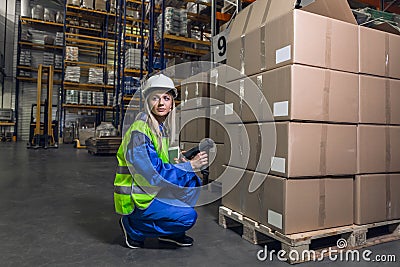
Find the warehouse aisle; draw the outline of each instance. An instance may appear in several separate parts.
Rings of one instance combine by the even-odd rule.
[[[217,222],[218,203],[197,209],[199,214],[198,222],[188,234],[195,238],[194,247],[174,249],[168,248],[156,249],[157,242],[150,241],[147,249],[130,250],[123,246],[123,241],[117,221],[119,217],[113,211],[113,186],[114,170],[117,163],[115,157],[91,156],[84,150],[77,150],[66,144],[55,150],[28,150],[23,143],[0,143],[0,262],[5,266],[129,266],[136,264],[152,266],[291,266],[278,261],[275,256],[273,262],[257,260],[257,252],[263,247],[253,245],[244,240],[234,231],[221,228]],[[388,263],[387,266],[397,266],[400,261],[400,241],[374,246],[373,253],[397,254],[397,263]],[[299,266],[319,266],[323,265],[346,266],[366,266],[365,262],[353,263],[340,262],[332,263],[329,259],[321,263],[308,263]],[[381,263],[369,263],[367,266],[381,266]]]

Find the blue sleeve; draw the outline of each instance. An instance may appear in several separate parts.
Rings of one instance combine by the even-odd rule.
[[[149,182],[151,184],[155,186],[166,186],[165,181],[180,186],[185,186],[193,177],[198,178],[196,174],[193,171],[190,162],[181,163],[177,164],[163,163],[161,159],[159,158],[154,146],[150,139],[142,133],[133,131],[130,142],[128,145],[126,153],[126,160],[131,163],[137,173],[145,177]]]

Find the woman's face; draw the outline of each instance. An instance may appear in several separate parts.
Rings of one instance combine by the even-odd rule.
[[[171,95],[162,91],[155,91],[149,95],[148,101],[151,108],[152,113],[157,116],[164,117],[168,115],[172,108],[173,103],[173,99]]]

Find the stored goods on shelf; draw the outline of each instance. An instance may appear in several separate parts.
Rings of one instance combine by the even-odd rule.
[[[78,47],[68,46],[66,48],[66,52],[65,57],[67,61],[78,61],[79,49]]]
[[[92,9],[93,9],[94,4],[93,6],[93,4],[94,0],[82,0],[81,7]]]
[[[117,136],[118,134],[118,132],[116,128],[109,122],[101,122],[101,124],[100,125],[96,127],[96,137],[104,137]]]
[[[65,81],[75,82],[79,82],[80,80],[80,67],[78,66],[67,66],[65,72]]]
[[[57,11],[55,18],[56,23],[63,23],[64,21],[64,17],[62,12],[61,11]]]
[[[109,85],[113,85],[115,84],[116,74],[114,70],[110,70],[108,71],[108,75],[107,84]]]
[[[32,17],[33,19],[44,20],[44,10],[43,6],[39,5],[34,5],[36,6],[32,7]]]
[[[95,9],[98,10],[106,11],[106,0],[96,0],[95,3]]]
[[[104,93],[102,92],[92,92],[92,104],[96,106],[100,106],[104,105]]]
[[[135,77],[125,76],[124,81],[124,93],[130,95],[132,95],[136,93],[136,91],[140,89],[140,79]]]
[[[79,91],[75,90],[67,90],[66,93],[66,98],[65,103],[68,104],[78,104],[79,102]]]
[[[44,35],[44,44],[50,45],[54,45],[55,37],[53,35],[47,34],[48,35]]]
[[[28,30],[30,29],[24,28],[22,28],[21,31],[21,41],[24,41],[31,42],[32,38],[32,33]]]
[[[55,22],[55,17],[53,11],[48,8],[44,8],[44,20],[46,21]]]
[[[43,54],[43,65],[47,66],[52,65],[54,65],[54,55],[53,53],[45,52]]]
[[[31,11],[30,4],[30,0],[21,0],[21,16],[24,17],[31,17]]]
[[[133,48],[129,48],[125,53],[125,67],[134,69],[136,68],[140,68],[141,58],[141,53],[140,49]]]
[[[62,55],[55,55],[54,65],[55,69],[62,69],[63,59]]]
[[[92,105],[92,92],[83,91],[79,91],[79,104],[86,105]]]
[[[63,32],[58,32],[56,33],[55,44],[57,46],[63,46]]]
[[[107,106],[113,106],[114,104],[114,94],[112,93],[107,93]]]
[[[20,55],[19,64],[25,66],[31,66],[32,61],[31,52],[32,51],[23,49],[20,51]]]
[[[79,6],[80,4],[80,0],[67,0],[67,4],[70,5]]]
[[[88,82],[94,84],[103,84],[103,69],[101,68],[90,68],[89,71],[89,77]]]

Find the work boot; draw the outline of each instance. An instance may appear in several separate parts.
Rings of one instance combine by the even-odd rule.
[[[186,235],[185,235],[177,237],[178,236],[162,236],[158,238],[159,241],[173,243],[179,246],[184,247],[192,246],[194,241],[193,238],[190,237]]]
[[[132,249],[139,248],[143,248],[144,246],[144,242],[142,241],[137,241],[133,240],[128,236],[123,223],[122,216],[121,219],[119,221],[120,226],[123,232],[125,241],[127,247]]]

